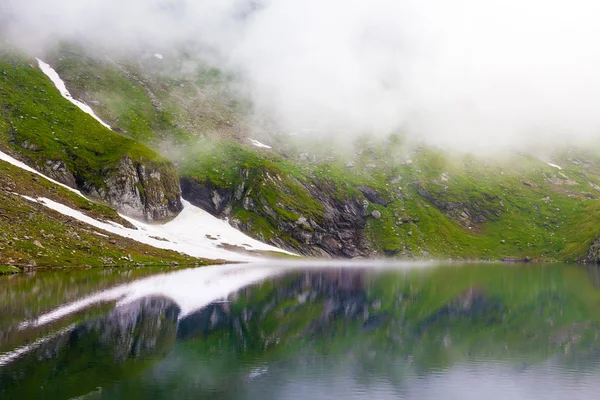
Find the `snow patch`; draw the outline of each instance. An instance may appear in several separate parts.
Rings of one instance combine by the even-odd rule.
[[[39,203],[62,214],[76,219],[87,224],[119,236],[131,239],[158,248],[181,252],[193,257],[234,261],[251,261],[256,260],[260,257],[249,254],[240,254],[220,247],[227,244],[241,247],[246,250],[271,251],[292,254],[253,239],[232,227],[226,221],[221,220],[183,200],[184,209],[178,216],[168,223],[161,225],[151,225],[123,216],[138,229],[130,229],[114,222],[102,222],[88,216],[79,211],[62,204],[46,198],[39,198],[35,199],[27,196],[21,196],[30,201]],[[217,235],[217,238],[210,239],[205,235]]]
[[[78,100],[74,99],[66,87],[65,83],[60,77],[56,71],[48,64],[39,59],[37,59],[40,68],[45,75],[49,77],[54,84],[61,94],[61,95],[79,108],[84,112],[90,115],[106,128],[111,129],[111,127],[99,118],[94,112],[91,107],[84,103]]]
[[[153,55],[158,59],[161,60],[163,59],[163,55],[157,53]]]
[[[272,147],[268,145],[262,143],[257,140],[250,138],[248,138],[254,146],[261,148],[262,148],[272,149]]]
[[[562,167],[559,166],[555,164],[547,162],[548,165],[552,167],[556,168],[560,170],[562,170]]]

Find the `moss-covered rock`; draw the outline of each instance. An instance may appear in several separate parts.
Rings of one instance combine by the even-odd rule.
[[[168,165],[147,164],[142,161],[134,162],[130,157],[124,156],[120,161],[118,171],[106,180],[106,192],[98,196],[107,201],[124,213],[134,217],[151,220],[162,220],[175,216],[182,208],[177,175],[175,170]]]

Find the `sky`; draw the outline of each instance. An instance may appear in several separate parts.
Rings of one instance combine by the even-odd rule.
[[[74,40],[121,54],[142,49],[152,53],[166,53],[186,46],[223,69],[235,73],[251,98],[256,113],[275,121],[283,132],[345,138],[351,135],[385,135],[398,131],[437,145],[468,149],[565,144],[597,138],[600,127],[600,28],[600,2],[585,0],[168,0],[3,0],[0,5],[0,31],[12,42],[38,54],[59,40]]]

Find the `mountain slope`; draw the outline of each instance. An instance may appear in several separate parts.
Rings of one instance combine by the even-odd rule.
[[[23,268],[54,268],[86,266],[169,264],[173,262],[182,263],[203,264],[207,261],[142,244],[133,240],[113,235],[85,224],[48,208],[30,199],[35,196],[43,196],[65,204],[95,219],[103,221],[131,226],[129,222],[120,217],[114,210],[86,199],[50,182],[42,177],[14,166],[4,161],[0,161],[0,265],[11,265]]]
[[[169,218],[177,214],[182,208],[179,198],[180,190],[177,175],[171,163],[146,147],[105,128],[90,116],[83,113],[61,95],[43,73],[28,60],[11,52],[4,52],[0,58],[0,107],[2,114],[0,121],[0,148],[22,159],[35,168],[62,183],[81,190],[85,193],[102,200],[133,216],[153,220]]]
[[[523,153],[509,154],[497,159],[451,152],[408,142],[400,135],[391,135],[386,139],[360,138],[340,149],[337,143],[322,140],[312,146],[274,132],[267,132],[270,147],[258,147],[248,140],[251,130],[243,123],[250,118],[249,108],[235,108],[227,98],[228,77],[203,67],[192,73],[181,75],[174,64],[160,64],[167,61],[133,56],[127,61],[98,60],[79,49],[67,47],[54,54],[53,63],[71,91],[90,103],[96,112],[118,132],[142,141],[155,150],[172,158],[181,184],[183,199],[217,216],[229,219],[233,225],[255,238],[267,243],[312,256],[353,257],[377,256],[596,261],[600,223],[600,160],[593,151],[574,149],[565,152],[545,151],[543,158]]]
[[[183,212],[168,223],[150,225],[120,215],[107,206],[90,201],[78,192],[50,180],[0,151],[0,265],[18,266],[25,269],[89,266],[110,266],[182,263],[200,265],[221,260],[238,261],[252,261],[258,258],[287,256],[278,249],[256,241],[231,227],[227,223],[185,202]],[[15,269],[2,267],[1,272],[11,272]]]

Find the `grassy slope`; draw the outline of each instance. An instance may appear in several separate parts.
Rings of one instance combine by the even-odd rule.
[[[89,200],[42,177],[36,174],[25,171],[4,161],[0,161],[0,186],[6,191],[35,198],[38,197],[45,197],[79,210],[90,217],[103,221],[112,221],[120,224],[131,228],[131,224],[120,216],[116,211],[106,205]]]
[[[158,108],[149,97],[147,89],[139,82],[135,80],[136,76],[109,66],[99,61],[83,57],[70,56],[72,57],[59,57],[57,64],[57,71],[75,91],[77,97],[91,99],[86,93],[93,93],[92,101],[98,104],[97,109],[99,115],[113,125],[117,126],[125,134],[137,140],[153,143],[165,137],[181,135],[186,136],[184,132],[174,126],[172,111]],[[160,89],[154,88],[156,92],[161,93]],[[100,79],[94,77],[103,77]]]
[[[160,146],[167,142],[171,145],[185,145],[199,135],[218,131],[221,136],[227,131],[231,135],[237,130],[234,126],[242,106],[226,88],[230,78],[213,68],[200,65],[191,69],[186,65],[197,65],[196,61],[187,59],[174,60],[170,58],[159,60],[152,56],[119,63],[109,59],[92,58],[78,46],[62,44],[51,57],[57,71],[71,89],[74,95],[93,105],[99,116],[128,136],[155,147]]]
[[[589,197],[589,183],[598,182],[598,175],[578,179],[570,164],[564,164],[565,169],[561,173],[579,182],[573,185],[555,185],[551,183],[559,172],[538,159],[520,155],[497,163],[467,157],[452,159],[432,151],[423,151],[415,155],[414,162],[387,176],[399,175],[404,178],[397,184],[402,187],[400,199],[384,208],[378,206],[383,218],[369,221],[371,232],[384,250],[392,250],[404,243],[435,255],[481,258],[524,257],[573,260],[585,257],[590,244],[599,234],[600,215],[593,212],[599,208],[598,200]],[[403,209],[415,222],[399,225],[394,222]],[[483,216],[485,221],[464,220],[460,215],[463,211],[472,216]],[[454,205],[459,205],[456,210],[448,210]]]
[[[310,168],[288,161],[274,153],[256,151],[231,140],[212,140],[202,141],[187,149],[180,167],[181,175],[202,182],[210,182],[219,187],[238,188],[244,181],[247,188],[251,188],[250,196],[257,204],[261,204],[261,199],[265,200],[267,204],[277,215],[276,217],[264,216],[244,209],[239,202],[234,205],[233,216],[245,222],[252,221],[257,233],[266,241],[274,235],[284,236],[288,241],[295,241],[290,236],[274,228],[278,218],[287,221],[295,221],[301,216],[295,210],[300,210],[303,216],[319,222],[323,221],[323,206],[309,195],[300,183],[308,184],[313,178]]]
[[[0,58],[0,148],[19,155],[42,171],[46,161],[63,161],[79,182],[87,182],[98,188],[105,188],[104,179],[117,169],[122,156],[128,156],[134,161],[143,161],[145,165],[160,168],[169,168],[170,162],[145,146],[101,126],[90,116],[82,112],[60,95],[51,82],[39,69],[34,67],[34,61],[5,51]]]
[[[294,191],[294,181],[309,184],[317,180],[326,180],[337,198],[362,197],[355,186],[365,185],[372,187],[390,203],[386,206],[370,204],[369,211],[378,210],[381,214],[380,220],[368,216],[366,234],[374,249],[384,254],[447,257],[500,259],[506,257],[564,260],[574,261],[585,257],[592,241],[600,235],[600,203],[595,198],[593,186],[600,182],[600,174],[590,168],[583,173],[579,167],[563,159],[564,170],[560,171],[533,157],[515,155],[509,160],[487,163],[473,157],[450,158],[434,150],[424,149],[413,155],[412,163],[403,165],[395,160],[388,145],[356,160],[354,168],[347,168],[342,161],[309,165],[291,162],[271,152],[257,151],[231,141],[213,142],[191,149],[181,168],[181,174],[224,187],[236,188],[242,181],[240,170],[250,170],[259,177],[251,180],[254,193],[267,199],[281,219],[294,220],[299,216],[286,209],[302,210],[302,214],[320,221],[319,206],[314,200]],[[234,216],[243,220],[254,220],[257,231],[266,239],[277,234],[273,221],[239,207],[234,210]],[[463,221],[460,216],[464,209],[472,218]],[[448,204],[461,205],[455,210],[445,209]],[[485,217],[484,221],[472,220],[478,215]],[[365,167],[371,163],[378,163],[375,167]]]
[[[294,246],[294,239],[276,228],[277,219],[292,221],[301,215],[322,221],[322,207],[301,186],[324,181],[336,198],[363,198],[355,186],[364,185],[372,187],[390,203],[385,207],[371,203],[369,211],[378,210],[382,215],[380,219],[368,218],[365,234],[375,254],[471,258],[530,257],[540,259],[578,260],[586,256],[590,243],[600,235],[597,192],[592,185],[600,185],[600,160],[587,153],[584,158],[567,154],[556,159],[565,169],[560,171],[535,158],[515,155],[501,162],[487,161],[470,156],[452,157],[430,148],[412,154],[397,135],[384,143],[374,144],[365,139],[357,143],[352,168],[346,168],[346,158],[334,159],[335,149],[325,146],[314,150],[321,160],[310,164],[293,161],[270,152],[242,145],[232,140],[195,138],[216,131],[225,136],[228,126],[224,121],[237,118],[233,108],[216,104],[220,98],[216,95],[192,108],[183,107],[185,98],[197,95],[183,77],[167,79],[164,73],[152,73],[137,67],[93,60],[76,51],[63,51],[57,57],[57,68],[74,91],[86,99],[99,101],[97,108],[100,115],[132,136],[158,148],[160,142],[167,137],[185,146],[176,151],[181,175],[234,190],[241,184],[242,173],[248,173],[253,200],[265,199],[277,216],[259,215],[234,204],[233,216],[243,222],[251,222],[254,236],[267,240],[275,236],[282,236]],[[193,82],[202,92],[219,91],[227,79],[209,70],[201,70]],[[466,219],[461,217],[463,210],[470,216]],[[473,221],[479,215],[486,220]],[[408,157],[413,163],[404,163]]]
[[[152,264],[167,264],[174,261],[182,263],[205,263],[203,261],[174,252],[158,249],[93,228],[49,209],[41,205],[24,200],[20,195],[36,196],[41,195],[63,203],[88,215],[101,220],[122,221],[120,217],[110,208],[86,200],[35,175],[0,161],[0,265],[13,264],[23,266],[34,260],[38,268],[45,268],[89,266]]]

